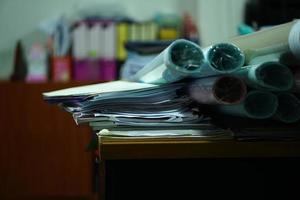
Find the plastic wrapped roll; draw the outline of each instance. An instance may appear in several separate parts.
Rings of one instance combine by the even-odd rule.
[[[200,76],[205,76],[209,75],[222,74],[231,73],[235,71],[240,69],[244,64],[245,60],[245,57],[243,53],[239,48],[232,44],[228,43],[219,43],[209,47],[204,50],[204,53],[207,63],[206,67],[203,67],[203,69],[201,72]]]
[[[245,35],[232,38],[227,41],[232,43],[239,47],[245,54],[246,58],[246,64],[255,57],[274,53],[279,52],[284,52],[290,50],[295,56],[300,57],[300,39],[299,41],[300,33],[300,24],[299,20],[294,20],[294,21],[269,28],[267,28],[257,32]]]
[[[252,91],[247,94],[247,95],[245,99],[242,103],[233,105],[222,105],[217,107],[217,111],[226,114],[234,116],[245,117],[256,119],[266,119],[272,117],[276,112],[278,105],[278,103],[277,96],[269,92],[257,91]]]
[[[293,71],[299,69],[300,69],[300,60],[296,57],[289,51],[285,51],[287,52],[279,52],[265,55],[256,57],[249,61],[249,65],[253,65],[260,64],[266,62],[278,62],[290,68],[292,72]]]
[[[282,55],[286,52],[276,52],[278,53],[274,53],[261,56],[255,57],[253,59],[249,60],[248,64],[251,65],[255,65],[267,62],[280,62],[282,57]]]
[[[300,120],[300,100],[294,95],[290,93],[281,93],[283,94],[278,94],[278,106],[275,118],[285,123],[292,123],[296,122]]]
[[[232,76],[219,76],[217,77],[210,77],[198,79],[192,82],[189,86],[189,94],[192,99],[200,103],[205,104],[235,104],[239,103],[244,100],[247,93],[247,88],[243,80],[239,78]]]
[[[200,47],[196,44],[186,40],[182,39],[175,41],[142,69],[133,76],[131,80],[140,82],[158,84],[170,83],[175,82],[187,77],[193,76],[200,73],[205,61],[204,55]]]
[[[257,65],[253,65],[244,67],[239,71],[235,74],[244,77],[247,84],[248,85],[253,88],[271,91],[285,91],[290,90],[293,86],[294,82],[294,78],[293,75],[288,67],[277,62],[267,62]]]

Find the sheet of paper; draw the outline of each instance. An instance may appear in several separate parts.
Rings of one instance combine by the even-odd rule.
[[[133,90],[146,88],[157,87],[157,86],[152,84],[138,83],[119,80],[120,81],[115,81],[104,83],[95,84],[83,86],[69,88],[55,91],[51,92],[47,92],[43,93],[44,97],[57,97],[66,96],[64,97],[71,96],[78,96],[83,95],[98,94],[110,92],[115,92]]]
[[[122,131],[110,131],[106,129],[103,129],[97,133],[98,136],[102,136],[121,137],[159,137],[180,136],[209,136],[214,137],[219,136],[217,137],[224,136],[231,136],[233,135],[229,132],[221,131],[201,130],[192,129],[178,130],[177,129],[173,130],[174,129],[168,130],[146,130]]]

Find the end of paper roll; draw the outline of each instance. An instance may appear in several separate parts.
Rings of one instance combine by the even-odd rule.
[[[219,78],[218,78],[214,85],[213,89],[213,93],[216,99],[222,104],[227,105],[231,105],[240,103],[245,99],[247,92],[247,87],[243,80],[237,77],[233,76],[223,76]]]
[[[214,70],[215,71],[223,74],[226,73],[231,73],[239,69],[244,65],[245,61],[245,56],[243,52],[235,45],[231,43],[219,43],[210,47],[208,51],[206,52],[206,56],[209,64]]]
[[[245,113],[249,118],[258,119],[264,119],[271,118],[276,112],[278,105],[278,101],[277,96],[269,92],[261,91],[255,90],[257,91],[253,91],[249,92],[244,102],[244,105]]]
[[[285,123],[294,123],[300,120],[300,100],[295,96],[291,93],[280,93],[282,94],[278,94],[278,103],[279,103],[277,111],[275,117],[279,120]]]
[[[204,55],[200,47],[196,44],[190,41],[183,39],[178,39],[170,45],[165,56],[165,62],[169,69],[174,71],[178,74],[183,75],[190,75],[196,73],[200,73],[203,65],[205,61]]]
[[[289,47],[292,53],[299,59],[300,59],[300,20],[297,20],[297,21],[293,26],[289,34],[288,43],[289,41]]]

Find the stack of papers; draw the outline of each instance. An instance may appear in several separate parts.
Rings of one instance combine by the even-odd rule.
[[[209,137],[222,136],[222,139],[225,133],[226,137],[231,136],[231,132],[226,132],[210,123],[210,118],[203,115],[196,105],[185,92],[186,83],[176,83],[163,85],[159,86],[150,84],[121,81],[113,81],[115,82],[104,83],[86,86],[72,88],[45,93],[43,95],[45,100],[53,104],[57,104],[72,114],[74,119],[77,124],[88,123],[92,129],[106,136],[135,136],[146,137],[177,136],[199,136],[203,137],[209,135]],[[109,130],[109,134],[106,133],[100,130]]]

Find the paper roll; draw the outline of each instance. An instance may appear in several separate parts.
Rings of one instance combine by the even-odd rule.
[[[170,83],[175,82],[187,77],[192,76],[200,73],[205,61],[203,53],[200,47],[196,44],[189,41],[182,39],[180,39],[175,41],[167,48],[162,52],[154,59],[143,68],[134,75],[131,80],[134,81],[147,83],[160,84]]]
[[[294,95],[290,93],[283,93],[277,95],[278,99],[278,107],[276,112],[275,119],[279,120],[285,123],[294,123],[300,120],[300,100]]]
[[[256,119],[266,119],[272,117],[276,112],[278,105],[278,103],[277,96],[269,92],[257,91],[252,91],[247,94],[247,95],[245,99],[242,103],[233,105],[222,105],[217,107],[217,111],[221,113],[230,115],[234,116],[245,117]]]
[[[247,62],[250,65],[256,65],[267,62],[280,62],[282,57],[282,55],[286,52],[276,52],[278,53],[266,54],[268,55],[259,56],[255,57]]]
[[[285,52],[291,50],[294,55],[300,58],[300,24],[299,20],[294,20],[294,21],[269,28],[264,29],[260,31],[254,33],[236,37],[230,39],[226,42],[232,43],[239,47],[245,54],[246,60],[246,64],[248,64],[250,60],[255,57],[274,53],[279,52]]]
[[[213,104],[235,104],[239,103],[244,100],[247,93],[247,88],[244,81],[239,78],[232,76],[218,76],[216,77],[210,77],[198,79],[189,84],[188,89],[190,97],[198,103],[215,105]]]
[[[294,82],[294,78],[289,68],[277,62],[265,62],[265,63],[243,67],[240,71],[236,72],[236,76],[237,75],[244,77],[247,84],[248,85],[253,88],[265,90],[270,91],[285,91],[290,90],[293,86]]]
[[[219,43],[209,47],[204,50],[204,54],[208,65],[202,69],[200,76],[205,76],[219,74],[226,74],[231,73],[237,70],[238,70],[244,65],[245,59],[244,53],[237,47],[235,45],[228,43]]]

